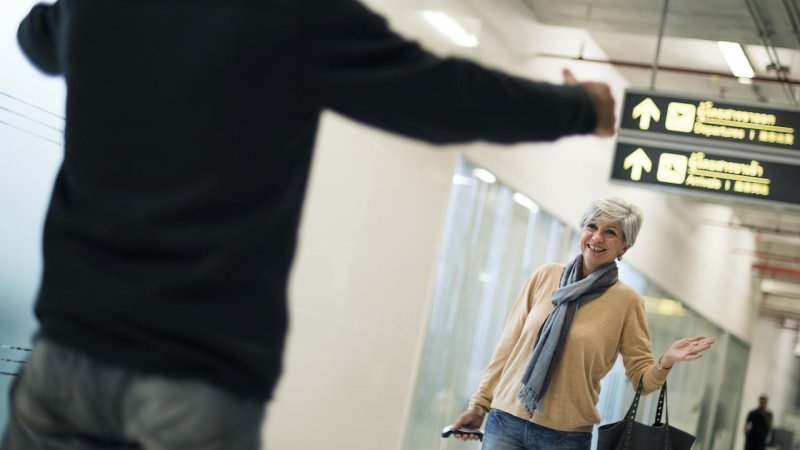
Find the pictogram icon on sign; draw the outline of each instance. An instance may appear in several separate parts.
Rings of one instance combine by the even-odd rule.
[[[687,174],[688,158],[682,154],[662,153],[659,158],[659,162],[656,176],[658,181],[673,184],[683,184]]]
[[[667,109],[665,120],[665,127],[667,130],[681,132],[691,132],[694,126],[696,111],[696,106],[688,103],[674,102],[670,102]]]
[[[633,119],[639,119],[639,128],[643,130],[648,130],[650,126],[650,121],[653,120],[657,122],[660,120],[661,114],[660,110],[653,100],[649,97],[647,97],[633,108],[632,113]]]
[[[644,150],[640,147],[631,153],[624,159],[623,166],[624,169],[631,169],[630,179],[634,181],[638,181],[641,179],[642,171],[643,170],[649,173],[652,169],[652,162]]]

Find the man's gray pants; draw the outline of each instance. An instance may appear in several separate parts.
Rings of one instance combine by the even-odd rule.
[[[42,339],[38,339],[22,371],[13,385],[10,397],[10,413],[0,450],[256,450],[260,449],[260,433],[265,407],[263,402],[241,399],[205,382],[139,374],[123,368],[99,363],[83,354]]]

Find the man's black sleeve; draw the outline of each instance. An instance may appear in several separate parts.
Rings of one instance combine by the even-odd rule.
[[[56,37],[59,18],[59,8],[58,3],[50,5],[40,3],[33,7],[29,14],[20,24],[17,35],[19,45],[29,60],[40,70],[49,74],[60,74],[63,70],[59,61],[56,42]]]
[[[480,139],[503,143],[557,139],[563,135],[592,132],[597,119],[592,104],[584,88],[535,82],[482,67],[472,62],[456,58],[439,58],[392,32],[383,18],[369,10],[356,0],[328,0],[314,3],[316,8],[300,19],[304,84],[310,98],[320,106],[327,107],[356,120],[390,131],[436,143],[452,143]]]

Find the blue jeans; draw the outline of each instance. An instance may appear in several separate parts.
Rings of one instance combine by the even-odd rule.
[[[590,450],[592,437],[589,432],[567,432],[555,430],[535,424],[499,410],[493,409],[489,412],[485,428],[485,434],[483,439],[482,450]]]
[[[254,450],[260,449],[260,432],[265,406],[263,402],[241,399],[202,381],[176,379],[135,373],[126,369],[100,363],[83,354],[38,338],[21,374],[12,385],[9,420],[0,446],[2,450]]]

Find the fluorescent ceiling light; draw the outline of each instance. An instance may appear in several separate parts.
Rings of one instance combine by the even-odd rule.
[[[478,39],[476,35],[469,32],[457,21],[450,16],[441,11],[422,11],[422,16],[426,21],[456,44],[465,47],[476,47],[478,44]]]
[[[538,205],[526,196],[518,192],[515,192],[512,197],[515,202],[520,205],[528,209],[533,213],[540,211]]]
[[[476,168],[472,171],[474,176],[487,183],[491,184],[496,182],[496,177],[492,173],[487,170],[480,168]]]
[[[718,41],[718,45],[722,53],[734,76],[742,78],[750,78],[754,77],[754,72],[740,44],[734,42]]]

